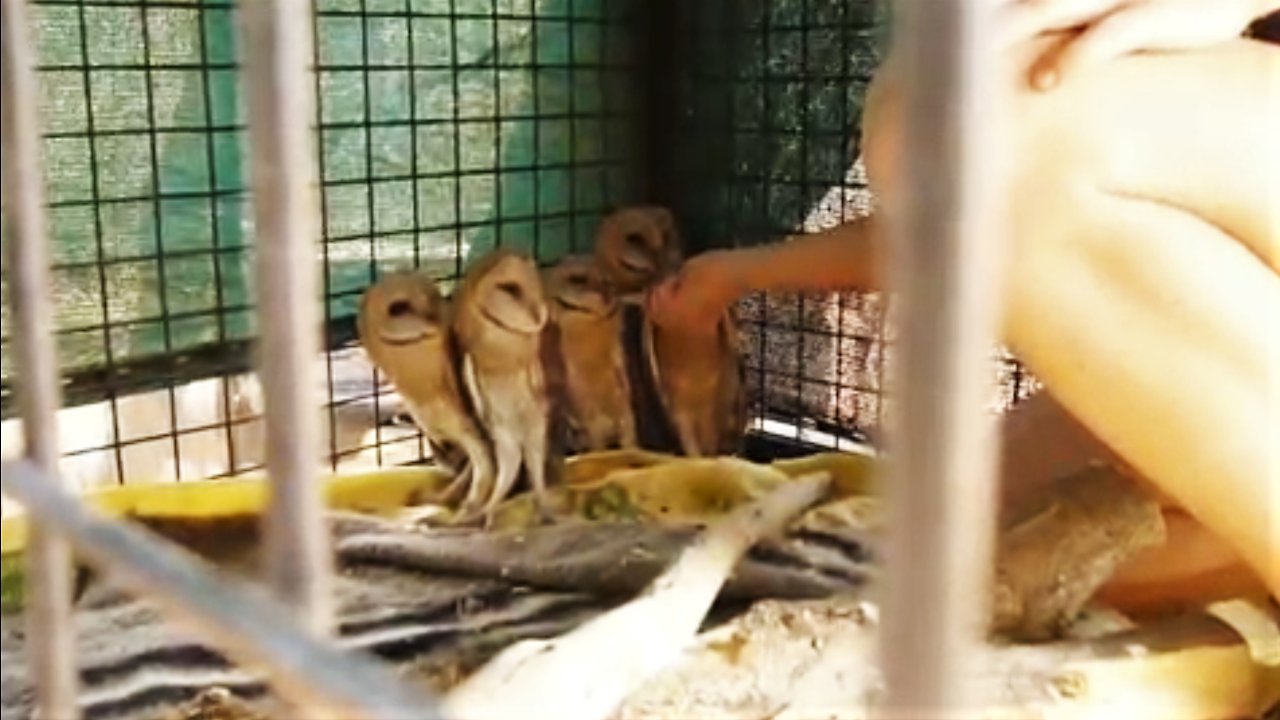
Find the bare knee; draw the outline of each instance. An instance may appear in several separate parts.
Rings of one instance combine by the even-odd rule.
[[[1122,610],[1134,613],[1163,613],[1189,606],[1197,606],[1234,597],[1266,594],[1267,590],[1261,579],[1227,543],[1184,512],[1171,508],[1164,515],[1168,538],[1163,545],[1147,550],[1119,569],[1110,581],[1099,592],[1098,599]]]

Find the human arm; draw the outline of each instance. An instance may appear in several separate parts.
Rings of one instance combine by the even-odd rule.
[[[868,215],[816,233],[793,236],[768,245],[703,253],[688,260],[677,275],[653,289],[647,302],[649,312],[658,324],[712,329],[720,315],[734,302],[746,294],[763,291],[796,292],[853,289],[870,290],[879,286],[881,273],[881,244],[877,222]]]

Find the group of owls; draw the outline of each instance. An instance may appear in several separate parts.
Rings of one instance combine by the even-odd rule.
[[[677,270],[684,255],[673,216],[666,208],[648,206],[623,208],[604,217],[598,229],[593,255],[571,255],[543,271],[526,255],[500,247],[470,265],[451,297],[445,297],[430,276],[412,270],[387,274],[365,291],[358,316],[359,340],[373,363],[391,380],[429,442],[436,461],[456,475],[445,496],[466,495],[456,521],[492,520],[495,507],[511,493],[522,472],[531,487],[540,515],[547,517],[546,486],[558,481],[565,453],[636,447],[695,456],[737,453],[745,430],[746,409],[737,332],[731,313],[725,313],[714,333],[661,326],[649,321],[642,302],[648,289]]]

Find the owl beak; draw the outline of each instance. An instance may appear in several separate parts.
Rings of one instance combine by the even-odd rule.
[[[624,268],[635,273],[645,275],[652,274],[657,270],[650,254],[636,247],[629,246],[624,248],[620,255],[620,262]]]

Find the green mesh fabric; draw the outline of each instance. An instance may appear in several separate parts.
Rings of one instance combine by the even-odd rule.
[[[629,2],[605,0],[315,0],[319,168],[323,182],[320,261],[331,322],[351,316],[360,292],[379,270],[421,265],[443,279],[455,276],[470,258],[497,243],[521,247],[548,261],[585,244],[606,207],[635,200],[636,92]],[[234,2],[43,1],[33,7],[43,100],[41,107],[60,358],[66,371],[116,364],[252,336],[252,214],[248,202],[244,95],[240,84]],[[6,301],[2,374],[7,381],[12,371]]]
[[[673,129],[677,185],[669,198],[694,239],[701,247],[756,242],[796,230],[817,201],[833,187],[850,184],[845,175],[857,154],[856,142],[865,88],[878,62],[879,30],[885,4],[864,0],[705,0],[681,4],[679,24],[690,38],[678,72],[679,121]]]

